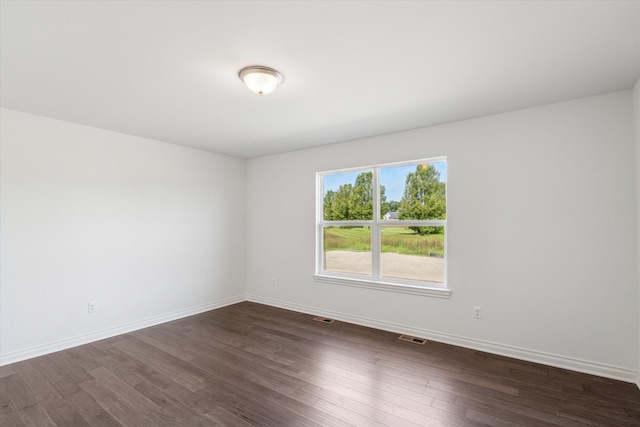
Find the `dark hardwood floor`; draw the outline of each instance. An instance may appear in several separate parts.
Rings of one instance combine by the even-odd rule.
[[[455,426],[506,425],[545,426],[640,426],[640,392],[635,385],[428,341],[425,346],[401,341],[395,334],[339,322],[329,324],[312,321],[312,316],[247,302],[0,368],[0,426],[252,426],[420,426],[443,425]]]

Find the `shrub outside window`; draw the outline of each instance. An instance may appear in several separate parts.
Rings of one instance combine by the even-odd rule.
[[[361,285],[366,283],[429,288],[446,288],[446,217],[447,211],[446,188],[447,175],[446,157],[344,170],[317,173],[317,278],[344,278]]]

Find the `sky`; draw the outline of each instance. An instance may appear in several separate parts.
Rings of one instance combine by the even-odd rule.
[[[380,170],[380,182],[385,188],[385,193],[387,197],[387,201],[400,201],[403,195],[406,178],[408,173],[415,171],[417,165],[412,165],[400,166],[396,167],[384,168]],[[364,171],[358,171],[324,176],[324,193],[330,190],[337,191],[340,186],[347,183],[354,184],[356,177]],[[431,163],[440,173],[440,181],[446,183],[446,162],[435,162]]]

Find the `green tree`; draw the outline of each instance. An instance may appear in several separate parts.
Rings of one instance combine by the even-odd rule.
[[[324,197],[323,204],[323,214],[324,220],[332,220],[332,206],[335,200],[336,194],[336,192],[332,190],[328,190]]]
[[[356,178],[354,184],[344,184],[339,187],[337,191],[329,190],[326,193],[323,200],[323,215],[324,219],[329,221],[360,220],[373,220],[373,175],[371,171],[360,173]],[[380,190],[381,212],[383,216],[388,210],[386,206],[385,186],[381,186]]]
[[[373,217],[373,187],[372,172],[362,172],[357,176],[352,191],[350,202],[350,220],[371,220]]]
[[[352,184],[344,184],[339,187],[332,204],[331,209],[331,220],[339,221],[344,220],[349,220],[351,215],[350,208],[353,188]]]
[[[398,206],[399,219],[403,220],[418,219],[446,219],[446,184],[440,181],[440,174],[434,166],[430,165],[418,165],[415,172],[409,173],[406,178],[405,189],[404,194]],[[442,232],[442,227],[408,227],[419,234],[434,234]]]

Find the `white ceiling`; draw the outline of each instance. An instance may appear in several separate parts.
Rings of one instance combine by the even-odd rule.
[[[156,1],[0,1],[0,97],[2,107],[244,158],[248,158],[304,148],[631,88],[640,76],[640,1],[606,1],[421,2],[349,1],[284,2]],[[246,65],[266,65],[277,69],[286,77],[282,87],[262,98],[247,90],[236,75]]]

